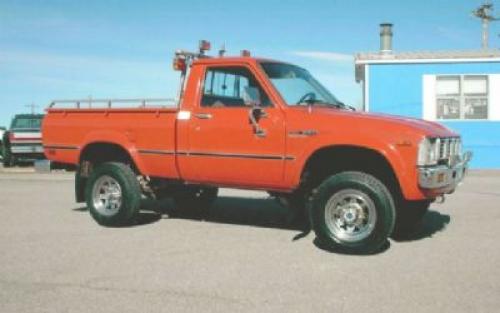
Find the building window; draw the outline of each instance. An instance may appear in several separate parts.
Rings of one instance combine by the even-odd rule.
[[[436,115],[437,119],[488,119],[488,76],[484,75],[459,75],[455,76],[436,76]]]

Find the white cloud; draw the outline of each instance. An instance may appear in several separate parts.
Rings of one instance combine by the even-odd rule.
[[[312,59],[330,61],[335,62],[353,62],[354,58],[354,55],[333,52],[317,51],[294,51],[290,53],[297,56],[298,56]]]

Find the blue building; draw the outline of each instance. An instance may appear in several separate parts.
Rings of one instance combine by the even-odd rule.
[[[376,53],[362,53],[356,55],[356,80],[363,84],[363,108],[367,111],[394,114],[437,121],[462,134],[464,149],[473,151],[474,156],[470,167],[486,169],[500,168],[500,50],[483,50],[463,52],[426,52],[392,53],[392,33],[390,24],[382,24],[381,41],[381,51]]]

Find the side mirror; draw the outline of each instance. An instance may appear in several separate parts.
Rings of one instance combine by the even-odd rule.
[[[256,107],[254,106],[259,106],[261,105],[260,98],[261,100],[259,89],[255,87],[249,87],[249,86],[244,88],[243,95],[244,104],[247,106]]]

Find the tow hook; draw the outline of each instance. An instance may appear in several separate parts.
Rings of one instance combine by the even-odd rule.
[[[445,202],[445,200],[446,200],[444,195],[439,195],[441,196],[436,197],[435,202],[439,204],[441,204]]]

